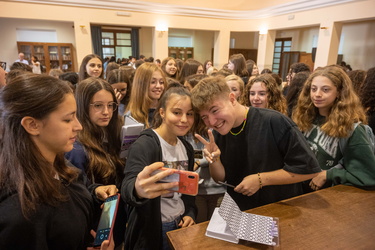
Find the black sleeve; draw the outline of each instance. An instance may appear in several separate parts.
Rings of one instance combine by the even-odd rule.
[[[308,143],[303,135],[299,130],[295,123],[285,116],[281,115],[277,118],[277,117],[273,118],[276,119],[272,124],[276,124],[278,128],[273,130],[279,133],[274,135],[278,143],[278,147],[284,158],[284,165],[283,169],[286,171],[298,174],[309,174],[316,173],[321,171],[319,164],[314,154],[311,150]]]
[[[160,149],[156,142],[152,138],[148,136],[140,136],[137,140],[130,148],[124,172],[125,176],[122,183],[121,188],[121,195],[126,203],[132,206],[139,206],[148,201],[148,199],[140,199],[136,196],[135,189],[135,183],[137,176],[144,168],[146,166],[158,161],[160,153]]]

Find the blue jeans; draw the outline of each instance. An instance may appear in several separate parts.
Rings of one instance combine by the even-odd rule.
[[[170,250],[170,249],[167,237],[166,232],[174,230],[178,228],[178,227],[175,221],[173,221],[171,222],[163,223],[162,226],[162,232],[163,244],[162,249],[165,250]]]

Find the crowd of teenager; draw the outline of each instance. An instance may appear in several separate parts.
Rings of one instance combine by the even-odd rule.
[[[121,200],[117,214],[113,237],[103,242],[101,249],[169,249],[166,232],[209,220],[215,208],[220,205],[225,192],[229,193],[241,209],[245,210],[340,184],[369,188],[375,188],[375,148],[372,134],[375,129],[375,68],[364,70],[349,70],[339,65],[330,65],[313,70],[303,63],[292,64],[285,82],[268,68],[260,71],[253,60],[246,60],[242,54],[231,55],[227,64],[218,70],[211,60],[200,62],[194,59],[181,60],[169,57],[162,60],[143,57],[118,60],[114,57],[103,60],[97,55],[91,53],[83,59],[78,73],[51,69],[50,75],[32,69],[40,66],[34,57],[30,66],[21,61],[14,63],[4,79],[0,92],[0,249],[85,249],[91,247],[101,212],[103,201],[108,197],[120,192]],[[171,191],[179,182],[159,183],[161,179],[173,173],[170,171],[154,172],[162,167],[198,172],[200,178],[198,194],[193,196]],[[121,133],[125,117],[130,117],[143,125],[144,130],[130,147],[126,158],[120,156],[122,139]],[[223,186],[218,182],[226,182],[235,188]]]

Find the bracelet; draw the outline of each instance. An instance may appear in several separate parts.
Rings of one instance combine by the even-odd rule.
[[[258,177],[260,189],[262,189],[262,185],[263,187],[262,182],[261,178],[260,173],[258,173]]]

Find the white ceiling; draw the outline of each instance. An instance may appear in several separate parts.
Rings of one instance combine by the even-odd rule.
[[[175,15],[192,16],[225,19],[256,19],[292,13],[311,9],[363,0],[187,0],[143,0],[139,1],[135,0],[4,0],[11,2],[18,2],[33,3],[66,6],[73,6],[93,8],[104,9],[111,9],[132,12],[138,12],[155,13]]]

